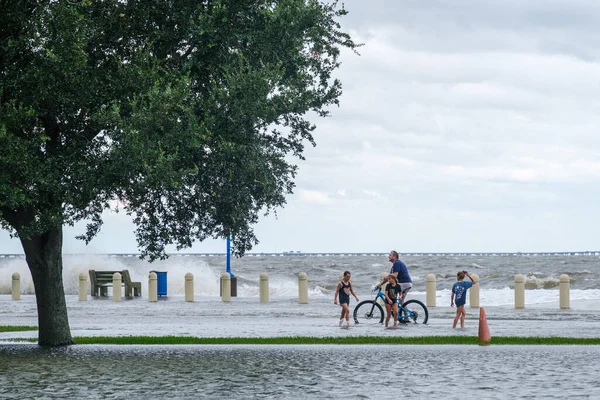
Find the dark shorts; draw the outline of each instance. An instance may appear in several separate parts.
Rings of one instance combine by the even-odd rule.
[[[386,298],[386,304],[390,305],[391,306],[392,306],[397,303],[397,299],[392,299],[391,303],[390,301],[389,303]]]
[[[458,303],[458,302],[456,303],[455,304],[457,308],[465,305],[467,303],[465,302]]]

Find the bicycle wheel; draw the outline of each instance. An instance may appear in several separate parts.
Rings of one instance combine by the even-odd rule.
[[[407,318],[408,321],[412,320],[415,323],[422,324],[426,324],[428,320],[428,310],[426,306],[420,301],[416,300],[410,300],[405,302],[402,307],[403,307],[411,312],[411,316]]]
[[[379,324],[383,323],[384,316],[384,312],[380,304],[372,300],[367,300],[361,302],[355,307],[353,315],[354,320],[356,324],[362,323],[365,324]]]

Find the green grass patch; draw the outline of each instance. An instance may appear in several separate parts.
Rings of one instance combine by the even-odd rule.
[[[39,327],[35,326],[0,326],[0,332],[10,332],[29,331],[37,331]]]
[[[305,336],[283,337],[260,337],[256,338],[244,337],[211,337],[207,338],[187,336],[91,336],[87,337],[73,337],[75,344],[143,345],[279,345],[375,345],[380,344],[403,345],[479,345],[480,343],[476,336],[425,336],[417,337],[359,336],[337,337],[311,337]],[[540,337],[510,337],[494,336],[489,344],[494,345],[600,345],[600,338]],[[0,332],[38,331],[38,327],[33,326],[0,326]],[[18,342],[37,342],[37,338],[16,338],[4,340]]]
[[[220,337],[206,338],[183,336],[123,336],[119,337],[76,337],[72,339],[78,344],[102,344],[125,345],[190,345],[194,344],[209,345],[217,344],[222,345],[366,345],[381,344],[404,345],[479,345],[480,343],[477,337],[461,336],[434,336],[412,337],[386,337],[368,336],[346,337],[268,337],[256,338],[236,337],[230,338]],[[537,337],[493,337],[490,345],[600,345],[600,338]]]

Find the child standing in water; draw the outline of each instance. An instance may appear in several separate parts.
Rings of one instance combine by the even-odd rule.
[[[388,328],[390,318],[393,314],[393,328],[397,328],[398,316],[398,305],[397,300],[399,294],[401,297],[401,288],[397,281],[397,277],[393,274],[389,274],[387,280],[388,283],[385,288],[386,307],[387,315],[386,313],[385,327]]]
[[[455,302],[457,307],[456,314],[453,324],[453,328],[456,328],[457,324],[460,318],[460,327],[464,329],[464,322],[466,314],[465,308],[466,298],[467,289],[471,288],[475,282],[467,271],[461,271],[457,273],[457,282],[453,285],[452,289],[451,300],[451,308]],[[465,282],[464,279],[466,275],[472,282]]]
[[[338,304],[338,296],[339,298],[339,302],[342,308],[339,323],[338,325],[341,327],[343,323],[344,317],[346,320],[346,326],[344,327],[349,327],[350,310],[349,312],[350,293],[352,294],[358,303],[359,299],[354,292],[352,286],[350,282],[351,274],[349,271],[345,271],[343,275],[343,279],[338,283],[336,291],[334,297],[334,304]]]

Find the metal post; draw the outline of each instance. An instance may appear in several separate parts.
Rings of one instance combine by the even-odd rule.
[[[226,268],[226,272],[231,276],[229,277],[233,277],[233,274],[231,273],[230,266],[230,257],[231,253],[230,248],[230,238],[228,235],[227,240],[227,249]]]
[[[231,271],[231,243],[230,236],[228,236],[227,239],[227,245],[226,268],[226,272],[229,276],[230,278],[230,296],[233,297],[237,297],[237,279],[233,273]]]

